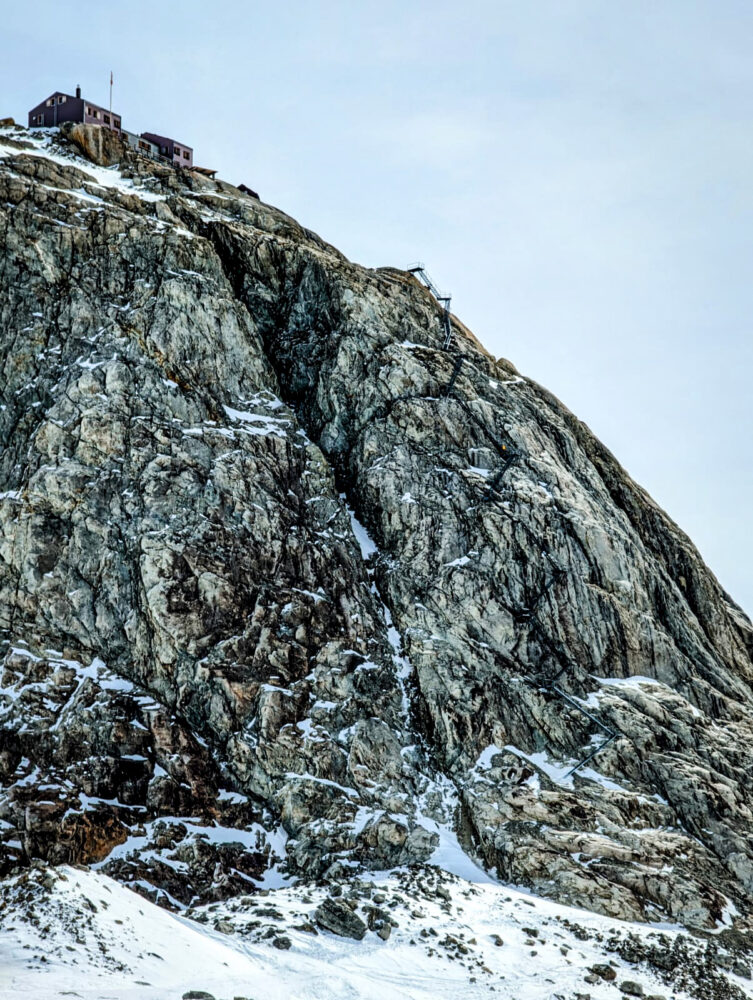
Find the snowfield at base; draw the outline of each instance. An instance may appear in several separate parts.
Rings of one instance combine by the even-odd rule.
[[[370,880],[399,924],[386,942],[371,932],[360,943],[320,930],[318,935],[295,929],[326,895],[327,887],[294,887],[199,908],[193,913],[211,921],[207,925],[163,910],[97,871],[65,867],[57,870],[60,877],[30,920],[25,903],[4,914],[0,934],[0,995],[44,1000],[68,996],[91,1000],[169,1000],[191,990],[205,990],[218,999],[244,997],[253,1000],[333,1000],[347,997],[368,1000],[498,997],[513,1000],[551,1000],[589,994],[593,1000],[619,997],[617,986],[626,979],[642,984],[645,993],[686,997],[662,984],[652,973],[639,966],[627,965],[595,939],[582,940],[565,921],[604,937],[631,932],[644,939],[657,934],[657,927],[624,923],[566,907],[497,884],[470,882],[429,869],[426,878],[446,888],[446,896],[406,892],[407,872],[373,874]],[[243,921],[253,924],[254,907],[273,908],[291,948],[281,951],[268,941],[250,940]],[[616,982],[584,983],[592,964],[614,962]],[[454,950],[441,948],[448,934],[465,949]],[[750,984],[733,976],[734,981],[750,995]],[[225,934],[211,926],[221,920]],[[671,940],[679,932],[664,929]]]

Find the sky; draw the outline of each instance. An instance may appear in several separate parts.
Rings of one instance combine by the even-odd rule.
[[[748,613],[753,613],[753,404],[750,397],[753,374],[753,3],[749,0],[493,0],[259,2],[231,0],[112,4],[33,0],[3,8],[0,113],[25,122],[27,110],[54,91],[82,86],[85,97],[107,104],[110,69],[115,77],[113,106],[130,130],[164,133],[195,147],[195,161],[234,183],[244,182],[361,264],[403,266],[422,260],[441,289],[453,293],[453,310],[493,352],[551,390],[599,436],[631,474],[691,537],[723,586]]]

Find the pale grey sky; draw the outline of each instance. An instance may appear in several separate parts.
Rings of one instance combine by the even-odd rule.
[[[106,103],[110,68],[115,71],[115,106],[130,129],[164,132],[195,146],[197,163],[218,168],[225,179],[248,184],[359,262],[371,266],[423,260],[440,285],[453,293],[453,308],[488,347],[552,390],[603,439],[629,471],[691,536],[723,585],[749,612],[753,611],[753,442],[752,251],[753,232],[753,5],[749,0],[552,0],[320,2],[246,3],[230,0],[112,4],[34,0],[3,9],[0,112],[25,121],[26,110],[54,90],[82,85],[87,96]]]

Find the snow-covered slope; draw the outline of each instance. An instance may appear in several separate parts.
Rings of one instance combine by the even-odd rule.
[[[431,866],[316,888],[288,888],[201,907],[188,919],[159,908],[99,872],[69,867],[57,870],[39,867],[3,883],[0,916],[0,995],[48,1000],[67,995],[92,1000],[165,1000],[198,990],[222,998],[325,1000],[356,997],[366,1000],[498,997],[522,1000],[587,997],[608,1000],[632,989],[633,995],[713,998],[753,996],[749,981],[708,969],[708,949],[675,930],[628,924],[569,908],[500,885],[468,882]],[[367,931],[361,941],[338,936],[317,926],[316,909],[327,897],[350,906],[367,924],[374,912],[388,914],[392,930],[388,935]],[[715,965],[734,965],[735,958],[723,951],[714,957]]]

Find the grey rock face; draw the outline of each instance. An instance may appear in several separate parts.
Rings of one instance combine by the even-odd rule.
[[[310,871],[338,851],[355,849],[381,864],[429,855],[434,844],[429,834],[413,835],[411,782],[404,779],[401,695],[383,618],[328,465],[284,402],[248,311],[236,301],[210,243],[159,217],[164,195],[148,200],[92,184],[78,168],[23,154],[5,166],[0,185],[13,206],[5,231],[2,317],[6,344],[4,433],[0,615],[17,652],[8,651],[4,687],[10,691],[6,724],[29,735],[7,740],[8,817],[30,854],[41,851],[40,818],[29,813],[22,790],[40,762],[39,733],[46,731],[44,768],[79,789],[73,768],[86,772],[88,795],[146,808],[146,817],[201,812],[212,787],[201,778],[189,791],[178,774],[179,791],[154,774],[154,763],[171,773],[155,748],[123,725],[97,751],[118,762],[137,744],[145,758],[128,794],[110,765],[93,767],[87,741],[92,720],[70,710],[94,680],[93,657],[147,691],[163,721],[177,719],[213,745],[206,757],[226,764],[223,784],[272,807],[291,837],[290,861]],[[38,685],[64,672],[66,659],[83,686],[65,688],[53,707]],[[67,851],[55,836],[49,850],[57,860],[98,860],[98,852]],[[77,727],[62,756],[58,748],[64,725]],[[353,823],[361,806],[374,814],[356,834]],[[51,832],[58,816],[44,812],[45,831]],[[220,345],[226,335],[236,344],[228,353]],[[112,682],[96,701],[111,701]],[[152,726],[140,713],[138,726]]]
[[[276,863],[271,833],[281,825],[288,869],[312,877],[345,860],[379,868],[427,860],[436,845],[435,821],[452,823],[463,845],[501,875],[567,902],[634,919],[668,917],[694,927],[713,927],[733,902],[745,919],[753,892],[750,773],[753,762],[753,630],[685,537],[573,415],[545,390],[487,354],[455,318],[452,350],[444,350],[439,305],[415,278],[395,269],[362,270],[284,214],[218,183],[151,165],[123,151],[120,170],[96,171],[63,142],[43,152],[19,129],[0,139],[2,406],[0,413],[0,624],[7,640],[0,699],[0,816],[7,859],[98,860],[131,837],[110,861],[117,876],[160,879],[127,849],[140,823],[152,838],[158,817],[194,817],[229,828],[258,828],[258,870]],[[214,848],[194,866],[192,893],[223,893],[223,862]],[[587,767],[567,775],[604,737],[578,705],[618,736]],[[372,552],[350,509],[376,542]],[[79,147],[100,155],[84,134]]]

